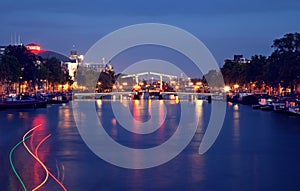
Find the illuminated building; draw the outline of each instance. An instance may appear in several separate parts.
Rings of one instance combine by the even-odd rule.
[[[234,55],[234,56],[233,60],[227,59],[224,61],[225,63],[229,62],[240,63],[250,63],[251,60],[249,60],[243,57],[243,55]]]
[[[102,61],[98,63],[91,63],[85,62],[83,63],[83,67],[84,67],[88,68],[97,72],[101,72],[105,70],[106,69],[108,69],[105,67],[111,67],[111,65],[105,61],[105,58],[102,58]]]
[[[0,46],[0,55],[3,55],[5,51],[6,47],[7,46]]]
[[[38,54],[41,52],[43,52],[43,51],[40,45],[33,43],[29,43],[31,44],[27,44],[26,47],[27,50],[37,55]]]
[[[53,57],[61,61],[62,66],[68,71],[69,75],[71,78],[71,80],[74,80],[74,76],[79,64],[82,62],[83,58],[83,56],[82,55],[78,55],[76,50],[74,49],[72,49],[69,57],[66,56],[62,54],[52,51],[47,50],[43,50],[41,46],[37,44],[33,43],[29,43],[31,44],[26,45],[27,50],[41,57],[45,60],[51,59]]]

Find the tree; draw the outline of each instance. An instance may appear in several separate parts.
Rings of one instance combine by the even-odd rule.
[[[51,85],[58,84],[62,84],[66,83],[68,74],[66,74],[66,73],[62,68],[60,60],[54,57],[51,58],[45,62],[45,67],[48,70],[43,72],[48,76],[48,81],[53,84]],[[41,69],[45,70],[44,68]]]
[[[23,68],[24,69],[22,73],[22,77],[24,80],[31,81],[35,82],[37,73],[38,73],[38,63],[40,63],[37,56],[26,49],[26,47],[21,45],[16,46],[10,45],[6,48],[5,53],[5,55],[10,56],[14,56],[18,61],[22,69]]]
[[[225,82],[227,84],[241,84],[246,82],[246,64],[244,63],[232,61],[227,60],[221,69],[222,74]]]
[[[99,76],[98,81],[96,88],[98,89],[98,92],[109,91],[111,91],[118,77],[118,75],[115,75],[115,74],[114,70],[112,66],[108,64],[109,65],[106,65],[105,69],[101,72]]]
[[[222,73],[219,71],[215,70],[211,70],[206,74],[204,76],[205,80],[208,84],[209,87],[213,89],[217,89],[217,90],[221,88],[224,88],[224,85],[222,77]]]
[[[271,56],[272,62],[275,67],[275,63],[278,67],[278,74],[279,80],[284,87],[290,87],[293,94],[294,88],[294,86],[297,81],[299,81],[300,75],[300,33],[288,33],[281,38],[277,39],[274,40],[272,47],[274,50]]]
[[[7,62],[4,61],[5,57],[4,59],[5,56],[1,56],[0,59],[0,80],[2,84],[3,84],[6,79],[8,78],[9,74],[9,64],[8,66]]]
[[[73,90],[77,92],[81,92],[83,91],[90,92],[90,93],[95,91],[96,84],[99,77],[99,72],[97,72],[89,68],[79,66],[77,71],[76,73],[75,80],[73,88],[74,88]],[[81,88],[85,87],[84,88],[84,89]]]
[[[255,55],[251,57],[251,62],[247,64],[246,69],[246,81],[249,82],[255,82],[258,84],[256,85],[261,85],[261,84],[266,82],[267,81],[266,70],[267,63],[267,59],[265,56],[261,55]]]

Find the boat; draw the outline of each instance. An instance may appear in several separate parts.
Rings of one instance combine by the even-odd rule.
[[[293,100],[288,102],[288,106],[287,113],[290,115],[295,115],[300,116],[300,101],[298,100],[294,101],[296,100]]]
[[[69,101],[69,99],[63,94],[47,94],[49,95],[45,95],[44,98],[48,104],[55,104],[68,103]]]
[[[283,102],[275,102],[271,105],[273,105],[273,111],[278,112],[285,112],[286,110],[286,104]]]
[[[264,111],[272,111],[273,109],[273,99],[269,98],[262,98],[259,100],[259,104],[261,105],[260,109]]]
[[[66,97],[62,96],[56,96],[51,99],[48,99],[47,102],[49,104],[55,104],[68,103],[69,101]]]
[[[295,115],[300,116],[300,106],[290,106],[288,109],[288,114],[291,115]]]
[[[252,105],[252,108],[255,109],[260,109],[261,107],[261,105],[259,104],[256,104]]]
[[[258,102],[258,98],[252,93],[238,93],[240,94],[239,99],[239,103],[246,105],[250,105],[257,104]]]
[[[46,108],[47,106],[47,102],[42,100],[29,99],[27,100],[8,100],[1,102],[0,103],[0,108],[1,110],[8,109],[17,109],[32,108],[36,109],[37,108]]]
[[[274,107],[273,104],[273,99],[269,98],[262,97],[258,99],[258,101],[259,99],[258,104],[253,104],[252,107],[254,109],[260,109],[264,111],[272,111]]]

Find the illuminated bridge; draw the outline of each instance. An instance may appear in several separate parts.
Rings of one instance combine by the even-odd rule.
[[[73,96],[73,100],[85,100],[106,99],[113,100],[134,99],[153,99],[149,96],[144,96],[145,92],[140,93],[140,97],[137,98],[134,96],[138,94],[138,92],[108,92],[106,93],[74,93]],[[225,94],[213,93],[202,93],[182,92],[159,92],[159,97],[156,98],[161,99],[168,99],[166,100],[172,99],[187,100],[208,99],[225,101],[226,99]]]

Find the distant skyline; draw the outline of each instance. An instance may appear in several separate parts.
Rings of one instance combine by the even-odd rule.
[[[39,44],[46,50],[53,50],[68,55],[73,46],[77,49],[78,53],[83,54],[98,40],[105,35],[122,27],[133,24],[154,22],[172,25],[179,27],[191,33],[201,40],[209,49],[215,57],[219,65],[223,63],[224,59],[228,58],[232,58],[234,54],[242,54],[247,58],[255,54],[269,55],[272,51],[271,46],[274,39],[281,37],[287,33],[300,32],[300,26],[298,20],[300,17],[300,1],[296,0],[281,1],[277,0],[240,0],[182,1],[166,0],[160,1],[156,0],[148,1],[132,0],[124,1],[120,0],[80,1],[61,0],[41,1],[36,0],[18,1],[2,0],[0,8],[1,27],[0,32],[0,45],[6,45],[10,43],[12,34],[14,42],[14,34],[21,35],[21,42],[25,44],[33,42]]]

